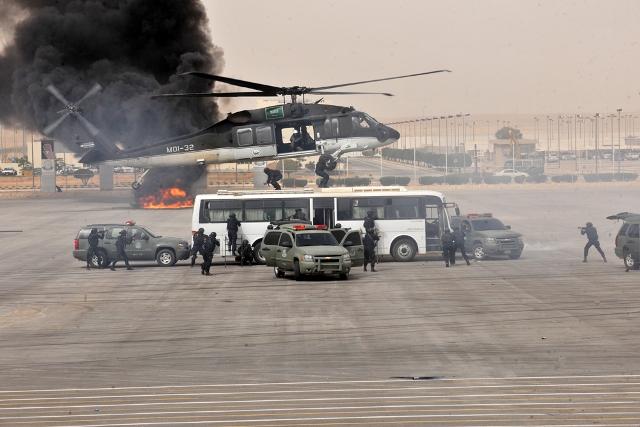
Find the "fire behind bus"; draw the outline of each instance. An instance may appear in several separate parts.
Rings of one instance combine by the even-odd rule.
[[[408,191],[401,187],[356,187],[317,192],[301,190],[281,191],[258,190],[252,191],[220,191],[216,194],[198,195],[195,200],[192,221],[192,233],[202,227],[206,234],[216,232],[221,244],[219,251],[222,256],[231,255],[227,238],[226,221],[232,212],[242,224],[238,232],[237,247],[244,238],[251,243],[257,261],[263,263],[264,259],[259,252],[261,241],[268,225],[273,221],[291,218],[299,208],[314,225],[323,224],[331,228],[339,224],[343,227],[364,231],[363,222],[369,210],[377,217],[376,230],[380,238],[377,250],[379,256],[391,255],[396,261],[406,262],[413,260],[417,254],[441,254],[440,237],[446,227],[450,227],[450,219],[445,198],[442,193],[434,191]]]

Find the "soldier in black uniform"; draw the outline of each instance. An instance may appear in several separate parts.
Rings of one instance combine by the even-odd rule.
[[[470,264],[468,257],[465,250],[465,242],[464,244],[466,234],[458,227],[454,227],[454,231],[453,235],[454,241],[455,246],[453,250],[453,259],[452,264],[455,264],[455,252],[459,249],[464,260],[466,261],[467,265],[471,265]]]
[[[365,230],[370,229],[375,229],[375,220],[379,219],[374,213],[373,211],[367,211],[367,216],[364,220],[363,226]]]
[[[330,171],[335,169],[337,165],[337,161],[330,155],[325,153],[320,156],[316,165],[315,174],[323,178],[318,185],[318,188],[328,188],[329,175],[326,170]]]
[[[207,276],[211,275],[210,268],[212,261],[213,256],[216,246],[220,246],[220,242],[216,238],[217,234],[214,232],[212,232],[205,241],[203,248],[203,255],[204,261],[202,265],[201,272],[202,274]]]
[[[584,248],[584,258],[583,262],[587,263],[587,258],[590,247],[593,246],[597,249],[600,254],[605,262],[607,262],[605,255],[600,246],[598,234],[596,229],[591,222],[587,222],[585,227],[581,227],[581,235],[587,235],[588,241]]]
[[[254,255],[252,246],[250,245],[248,240],[244,239],[242,243],[238,250],[239,256],[240,265],[244,267],[244,264],[252,265],[253,259],[253,255]]]
[[[371,265],[371,272],[376,272],[375,267],[376,256],[375,255],[375,248],[380,238],[375,234],[375,230],[372,228],[367,228],[365,236],[363,240],[365,261],[364,262],[364,271],[367,271],[367,264],[370,263]]]
[[[446,267],[449,267],[450,263],[454,263],[455,259],[455,244],[453,235],[450,229],[447,228],[442,235],[441,240],[443,251],[443,256],[445,261]]]
[[[303,150],[302,146],[303,140],[303,138],[301,134],[298,129],[294,129],[290,138],[290,141],[292,145],[292,150],[295,151],[301,151]]]
[[[197,254],[200,253],[204,258],[203,247],[205,240],[206,236],[205,236],[203,228],[199,228],[196,234],[193,235],[193,242],[191,250],[192,259],[191,260],[191,267],[193,267],[197,258]]]
[[[93,228],[88,236],[88,244],[89,246],[87,252],[87,259],[86,257],[87,264],[86,268],[89,269],[91,268],[91,262],[94,255],[98,256],[98,268],[102,268],[100,257],[100,254],[97,249],[99,242],[99,240],[104,238],[104,232],[98,233],[98,228]]]
[[[281,190],[281,186],[279,185],[278,181],[282,179],[282,174],[280,170],[276,169],[272,170],[268,168],[265,167],[263,171],[267,176],[267,181],[264,183],[267,185],[271,185],[273,186],[275,190]]]
[[[125,251],[126,245],[132,243],[133,239],[127,236],[127,231],[123,229],[120,232],[115,244],[117,253],[116,257],[110,267],[110,270],[115,271],[115,265],[120,259],[124,259],[125,264],[128,270],[134,270],[130,266],[128,261],[128,257]]]
[[[307,220],[306,216],[302,210],[301,208],[296,208],[295,211],[294,215],[291,216],[290,219]]]
[[[237,239],[237,235],[238,229],[241,225],[240,221],[236,217],[236,213],[230,213],[227,222],[227,228],[229,241],[228,244],[228,250],[233,254],[235,254],[237,245],[236,241]]]

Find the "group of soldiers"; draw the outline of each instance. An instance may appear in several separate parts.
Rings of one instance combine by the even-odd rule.
[[[127,230],[121,230],[115,243],[116,251],[116,257],[109,266],[110,270],[115,271],[115,265],[120,259],[124,260],[127,270],[134,270],[129,264],[128,256],[125,251],[126,245],[132,243],[134,239],[131,237],[127,237]],[[92,264],[91,262],[94,256],[101,257],[98,250],[99,240],[104,239],[104,231],[99,233],[97,228],[93,228],[88,236],[88,242],[89,246],[86,259],[88,269],[92,268]],[[101,261],[97,263],[98,268],[102,269]]]
[[[337,166],[338,161],[330,155],[325,153],[320,156],[315,167],[315,174],[321,177],[318,188],[328,188],[328,183],[330,178],[327,172],[334,170]],[[264,184],[268,186],[271,185],[276,190],[281,190],[281,187],[278,181],[284,177],[279,169],[272,169],[265,167],[262,171],[267,175],[267,179]]]
[[[202,255],[203,261],[201,265],[201,275],[211,275],[210,268],[215,248],[220,245],[215,232],[211,232],[208,236],[204,233],[204,228],[200,228],[193,236],[193,245],[191,251],[192,258],[191,259],[191,267],[194,267],[198,253]]]

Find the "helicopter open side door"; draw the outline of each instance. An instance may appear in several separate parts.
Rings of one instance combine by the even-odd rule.
[[[235,160],[256,160],[266,157],[271,157],[277,155],[276,142],[273,125],[269,124],[260,124],[258,125],[237,127],[233,129],[232,138],[234,153]]]

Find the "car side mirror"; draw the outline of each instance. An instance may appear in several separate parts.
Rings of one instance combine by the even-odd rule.
[[[508,225],[507,224],[506,229],[510,230],[512,228],[510,227],[512,226]]]
[[[292,248],[293,247],[292,242],[283,242],[281,246],[284,247],[288,248]]]
[[[343,247],[346,247],[353,246],[353,242],[351,241],[345,241],[343,245]]]
[[[456,216],[460,216],[460,210],[458,206],[456,206],[455,209]]]
[[[150,240],[149,239],[149,236],[145,234],[145,235],[142,236],[142,239],[146,241]]]

